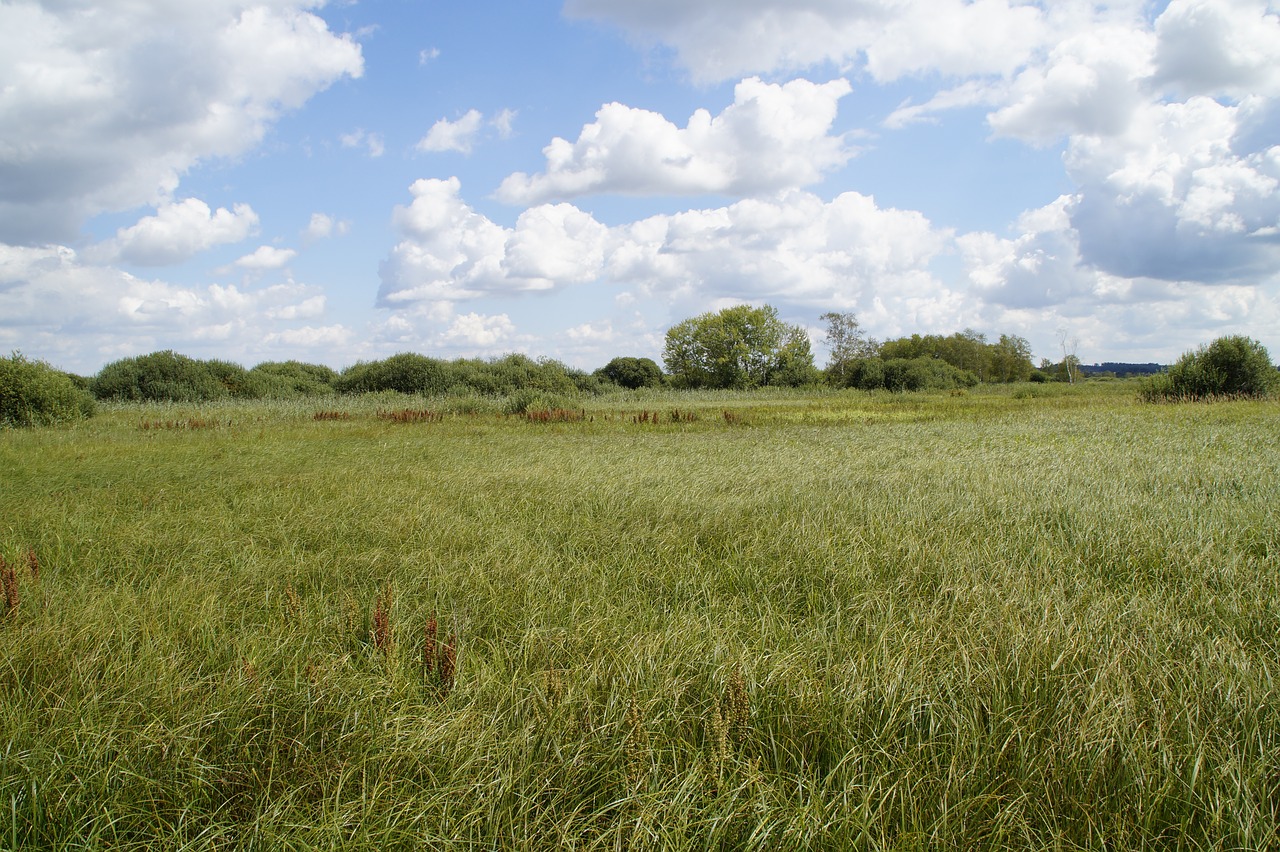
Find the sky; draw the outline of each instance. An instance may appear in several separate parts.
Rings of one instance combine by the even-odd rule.
[[[819,365],[825,361],[822,313],[852,312],[876,339],[964,331],[1025,336],[1039,358],[1165,363],[1223,334],[1248,334],[1280,358],[1280,1],[1023,2],[1008,0],[468,0],[0,0],[0,347],[88,376],[113,360],[165,349],[249,365],[292,359],[341,367],[406,351],[449,359],[521,352],[591,370],[620,355],[660,358],[666,329],[685,318],[741,303],[774,305],[783,320],[809,328]]]

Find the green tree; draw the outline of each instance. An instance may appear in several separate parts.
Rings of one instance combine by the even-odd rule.
[[[1264,397],[1280,392],[1280,376],[1272,362],[1267,350],[1260,342],[1248,337],[1235,335],[1223,337],[1184,355],[1164,374],[1153,377],[1141,393],[1145,399],[1197,399],[1216,396]]]
[[[996,382],[1016,382],[1029,380],[1034,369],[1030,344],[1024,337],[1001,334],[998,344],[991,344],[990,374],[987,381]]]
[[[783,323],[772,306],[739,305],[684,320],[667,331],[663,358],[668,373],[679,388],[749,388],[772,384],[802,384],[813,380],[816,375],[808,335],[802,326]]]
[[[658,364],[651,359],[624,356],[615,358],[597,371],[597,375],[605,380],[624,388],[631,389],[661,386],[664,374]]]
[[[826,341],[830,351],[830,357],[825,373],[828,383],[838,387],[851,387],[856,362],[875,357],[879,352],[880,345],[875,339],[866,337],[855,314],[842,312],[827,312],[819,318],[827,325]]]

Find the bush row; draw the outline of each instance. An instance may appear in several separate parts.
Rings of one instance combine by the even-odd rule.
[[[925,390],[941,390],[972,387],[979,383],[978,377],[972,372],[958,368],[937,357],[923,357],[911,358],[887,358],[875,357],[852,360],[844,364],[844,386],[864,390],[918,391]]]
[[[168,351],[114,361],[88,382],[88,388],[97,399],[127,401],[205,401],[226,398],[258,399],[269,398],[281,399],[338,394],[353,394],[391,391],[427,395],[464,394],[507,396],[523,391],[565,396],[599,393],[611,386],[602,375],[576,370],[557,361],[514,354],[491,360],[465,359],[446,361],[406,352],[382,360],[357,363],[338,373],[327,367],[294,361],[264,363],[248,369],[226,361],[193,359]]]
[[[1280,374],[1272,363],[1268,351],[1259,341],[1239,335],[1223,337],[1184,355],[1165,373],[1153,376],[1144,386],[1140,396],[1147,401],[1195,400],[1218,397],[1259,398],[1271,396],[1280,391]]]

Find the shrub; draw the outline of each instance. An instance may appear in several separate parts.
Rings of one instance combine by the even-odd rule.
[[[439,360],[413,353],[401,353],[380,361],[370,362],[359,362],[343,371],[334,382],[334,387],[341,393],[363,393],[383,391],[394,391],[407,394],[431,395],[444,393],[449,388],[451,376],[448,365]]]
[[[623,388],[632,390],[649,387],[660,387],[663,382],[663,373],[658,364],[649,358],[625,357],[616,357],[595,373],[603,379]]]
[[[93,398],[87,391],[77,386],[72,377],[59,371],[42,361],[31,361],[16,352],[7,358],[0,359],[0,424],[13,427],[47,425],[78,420],[92,416],[95,406]]]
[[[939,358],[925,357],[907,359],[887,358],[884,362],[884,386],[891,391],[943,390],[964,387],[972,387],[978,383],[977,376],[966,370],[960,369]]]
[[[236,387],[243,368],[223,362],[203,362],[166,350],[146,355],[118,360],[105,366],[91,382],[92,395],[102,400],[109,399],[127,401],[177,401],[192,402],[224,398],[231,395],[230,387]]]
[[[1236,335],[1223,337],[1184,355],[1165,373],[1154,377],[1145,384],[1139,395],[1147,401],[1183,399],[1201,399],[1218,396],[1259,398],[1269,396],[1280,390],[1280,377],[1265,347],[1251,338]]]
[[[250,380],[254,382],[257,396],[264,398],[283,399],[329,395],[335,393],[334,384],[339,374],[329,367],[291,360],[284,362],[265,362],[256,366],[249,371]]]
[[[978,383],[978,378],[972,372],[957,368],[939,358],[923,356],[914,358],[867,358],[850,361],[845,366],[844,378],[848,386],[866,390],[886,389],[896,391],[942,390],[971,387]]]

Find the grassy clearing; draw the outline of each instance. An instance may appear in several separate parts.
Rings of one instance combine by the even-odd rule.
[[[949,395],[638,393],[591,400],[573,421],[504,416],[494,400],[340,398],[311,403],[113,408],[73,427],[0,433],[0,553],[14,566],[20,602],[0,623],[0,843],[17,848],[860,848],[1269,849],[1280,843],[1280,716],[1274,679],[1280,670],[1280,409],[1274,401],[1142,407],[1123,383],[1075,389],[1010,388]],[[455,633],[457,670],[445,684],[437,663]],[[424,667],[429,620],[438,622],[435,658]],[[38,553],[39,579],[25,569],[25,548]],[[394,411],[437,412],[441,417],[380,417]],[[389,633],[374,641],[378,602]],[[350,416],[316,420],[321,407]]]

